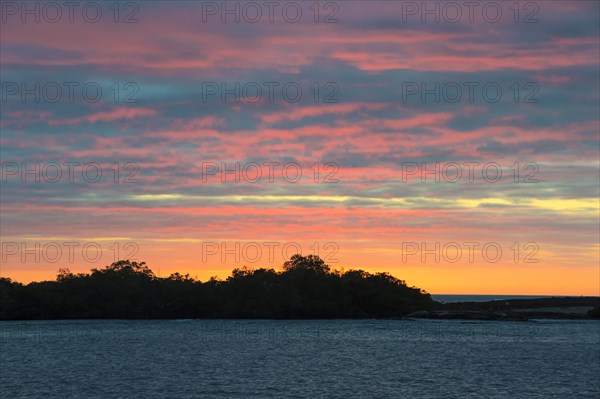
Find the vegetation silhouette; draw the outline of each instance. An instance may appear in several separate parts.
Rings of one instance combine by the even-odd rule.
[[[235,268],[226,280],[210,279],[204,283],[177,272],[165,278],[157,277],[144,262],[121,260],[101,269],[92,269],[90,273],[73,274],[67,269],[59,269],[56,281],[33,282],[25,285],[0,277],[0,320],[47,319],[168,319],[191,318],[261,318],[278,319],[323,318],[386,318],[401,317],[414,311],[433,309],[439,305],[423,290],[413,287],[387,273],[372,274],[362,270],[334,271],[317,255],[302,256],[297,254],[284,263],[282,270]]]

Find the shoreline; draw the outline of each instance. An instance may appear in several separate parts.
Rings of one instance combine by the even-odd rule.
[[[511,321],[525,321],[534,319],[587,320],[599,319],[600,297],[552,297],[548,298],[495,300],[482,302],[461,302],[443,303],[439,309],[417,311],[408,316],[415,318],[444,319]]]
[[[394,320],[427,319],[456,320],[501,321],[529,321],[537,319],[574,320],[600,320],[598,313],[593,316],[587,313],[593,309],[600,310],[600,297],[553,297],[549,298],[501,300],[482,302],[470,302],[440,303],[438,308],[430,310],[421,310],[396,317],[364,317],[350,318],[346,317],[334,318],[243,318],[238,317],[226,318],[221,317],[184,319],[178,318],[70,318],[10,319],[4,319],[0,321],[65,321],[88,320],[146,321],[205,320],[268,320],[272,321],[313,320]]]

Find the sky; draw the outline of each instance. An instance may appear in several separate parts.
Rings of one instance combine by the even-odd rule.
[[[125,258],[144,261],[162,278],[174,272],[187,273],[204,281],[213,276],[224,278],[237,267],[278,269],[293,253],[318,254],[333,268],[386,272],[434,294],[600,295],[599,118],[599,2],[593,1],[477,2],[344,1],[328,2],[223,2],[189,1],[81,2],[77,5],[19,1],[2,3],[0,32],[1,118],[1,276],[22,282],[52,280],[60,267],[83,273]]]

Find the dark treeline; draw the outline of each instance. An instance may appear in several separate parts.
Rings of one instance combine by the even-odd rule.
[[[414,311],[436,308],[438,304],[426,293],[386,273],[371,274],[361,270],[333,271],[319,257],[294,255],[284,266],[281,272],[270,269],[235,269],[226,280],[211,279],[205,282],[197,281],[189,276],[176,273],[166,278],[159,278],[143,263],[122,260],[102,269],[92,269],[90,273],[73,274],[67,269],[60,269],[56,281],[35,282],[25,285],[0,278],[0,320],[110,318],[122,319],[227,318],[352,318],[399,317]]]

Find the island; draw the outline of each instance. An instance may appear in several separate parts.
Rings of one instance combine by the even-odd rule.
[[[282,270],[237,268],[224,280],[212,278],[202,283],[187,274],[174,273],[167,277],[159,277],[143,262],[121,260],[100,269],[92,269],[90,273],[72,273],[67,269],[59,269],[55,281],[32,282],[26,285],[0,277],[0,320],[113,319],[332,319],[381,318],[432,318],[498,320],[521,320],[535,318],[599,318],[600,301],[598,297],[560,298],[443,304],[433,300],[430,294],[420,288],[407,286],[406,282],[384,272],[372,274],[363,270],[333,271],[319,256],[295,254],[284,264]]]

